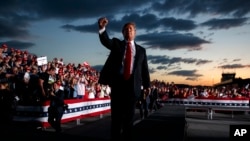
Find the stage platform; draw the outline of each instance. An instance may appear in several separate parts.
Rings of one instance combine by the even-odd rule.
[[[249,115],[236,115],[232,119],[229,114],[217,113],[213,120],[207,120],[205,116],[205,112],[186,112],[185,116],[185,107],[179,106],[170,105],[166,105],[160,109],[150,114],[150,116],[146,119],[140,120],[139,111],[140,110],[136,110],[136,121],[134,127],[135,131],[133,136],[134,140],[169,141],[212,141],[229,141],[229,126],[232,124],[249,124],[250,120]],[[6,127],[1,129],[2,133],[1,138],[10,140],[13,139],[27,139],[39,141],[50,140],[57,140],[59,139],[63,141],[73,140],[98,141],[110,141],[110,121],[111,123],[110,113],[106,113],[101,117],[97,116],[95,117],[85,118],[81,119],[79,123],[75,121],[68,122],[62,124],[63,132],[59,134],[56,134],[53,129],[49,127],[44,130],[40,130],[36,129],[33,125],[29,124],[21,125],[14,125]]]
[[[165,106],[151,114],[149,117],[143,120],[134,126],[134,135],[133,135],[135,140],[148,140],[167,141],[165,140],[172,141],[182,141],[185,139],[186,131],[185,109],[185,107],[183,106],[166,106],[165,104]]]

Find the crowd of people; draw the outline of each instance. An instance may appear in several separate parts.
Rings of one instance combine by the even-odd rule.
[[[76,65],[72,63],[65,64],[62,58],[60,59],[55,58],[42,65],[38,65],[37,56],[32,54],[27,51],[22,51],[17,49],[9,48],[6,44],[2,44],[0,51],[0,108],[6,116],[1,116],[0,120],[1,124],[9,124],[11,121],[17,105],[40,105],[45,101],[50,99],[53,86],[57,87],[64,92],[63,99],[83,99],[106,98],[110,98],[111,88],[107,85],[103,85],[97,82],[100,75],[98,71],[94,69],[86,62]],[[160,81],[156,79],[151,81],[150,93],[145,92],[142,88],[141,98],[140,96],[137,107],[140,111],[141,119],[146,118],[148,114],[159,109],[162,105],[161,101],[167,100],[169,98],[245,98],[250,98],[250,94],[249,83],[241,87],[224,86],[218,87],[196,87],[192,86],[186,87],[179,87],[173,82],[169,83],[169,82]],[[53,122],[52,118],[57,118],[57,116],[50,116],[49,122],[54,126],[57,131],[61,131],[60,120],[54,123]],[[60,108],[65,108],[63,104],[61,104]],[[64,109],[61,109],[61,117]]]
[[[158,96],[160,100],[166,100],[169,98],[209,98],[214,99],[219,98],[217,99],[230,98],[250,98],[250,91],[249,84],[245,84],[242,86],[229,85],[223,86],[214,87],[210,86],[190,86],[182,87],[184,86],[179,87],[178,85],[173,82],[169,83],[166,83],[163,81],[154,80],[150,83],[152,83],[152,86],[156,86],[158,92]]]
[[[64,111],[67,105],[64,101],[66,99],[83,99],[81,100],[100,98],[109,98],[111,91],[109,85],[102,85],[98,83],[99,73],[98,71],[94,69],[86,62],[76,65],[72,63],[65,64],[62,59],[55,58],[50,61],[46,60],[47,62],[43,64],[39,63],[39,57],[26,51],[7,47],[7,44],[2,44],[0,48],[0,107],[2,114],[0,117],[1,126],[6,125],[7,126],[12,123],[13,118],[17,105],[31,106],[38,106],[43,105],[45,101],[50,101],[49,109],[48,111],[49,115],[48,121],[57,132],[61,132],[61,119]]]
[[[39,66],[37,60],[37,56],[32,54],[27,51],[23,51],[18,49],[10,48],[5,44],[2,44],[0,51],[0,84],[4,85],[8,84],[8,88],[13,92],[21,105],[38,104],[44,100],[48,99],[48,93],[50,89],[52,82],[60,81],[61,85],[61,89],[63,89],[65,93],[65,99],[88,99],[110,97],[110,87],[107,85],[103,85],[98,82],[99,76],[99,72],[91,67],[87,62],[80,64],[76,65],[72,63],[65,64],[62,59],[55,58],[43,65]],[[193,98],[197,97],[214,98],[219,98],[250,97],[250,92],[248,88],[249,84],[244,87],[237,88],[233,87],[226,87],[224,86],[216,88],[210,87],[190,87],[180,88],[172,82],[170,83],[162,81],[157,80],[153,80],[151,83],[151,89],[156,88],[158,93],[157,99],[164,100],[168,98]]]
[[[86,62],[76,65],[72,63],[65,64],[62,59],[55,58],[47,63],[42,65],[38,65],[37,56],[26,51],[18,50],[20,49],[8,48],[7,44],[2,44],[0,51],[0,84],[8,84],[9,90],[13,92],[21,105],[40,104],[45,100],[47,100],[49,95],[48,94],[51,88],[51,84],[54,82],[59,81],[61,85],[60,89],[63,89],[65,93],[65,99],[83,99],[98,98],[109,97],[110,91],[109,86],[105,85],[105,86],[97,83],[98,81],[99,73],[94,69]]]

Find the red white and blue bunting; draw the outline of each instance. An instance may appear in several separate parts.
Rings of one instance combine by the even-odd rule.
[[[62,122],[66,122],[71,121],[78,119],[94,116],[96,116],[110,112],[110,99],[106,98],[105,99],[83,100],[65,100],[65,102],[69,105],[68,110],[65,110],[62,118]],[[188,107],[202,107],[200,108],[224,109],[241,110],[239,111],[248,110],[248,112],[250,108],[249,105],[249,99],[195,99],[175,98],[171,98],[160,102],[164,104],[165,105],[178,105]],[[14,117],[14,121],[25,122],[34,122],[39,123],[40,126],[44,127],[49,126],[48,121],[47,123],[48,117],[48,113],[49,101],[47,101],[41,106],[18,106],[17,109],[16,114]]]
[[[96,99],[94,100],[89,100],[85,101],[81,100],[65,100],[65,101],[68,105],[68,110],[65,110],[62,118],[62,122],[66,122],[86,117],[97,116],[106,113],[110,112],[110,99]],[[14,121],[23,122],[33,122],[40,123],[41,126],[44,127],[48,126],[48,113],[49,101],[45,102],[43,106],[17,106],[17,108],[16,113],[14,117]]]

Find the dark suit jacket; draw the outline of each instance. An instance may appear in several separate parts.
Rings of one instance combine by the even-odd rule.
[[[64,91],[60,89],[55,93],[55,96],[51,96],[50,99],[50,107],[63,107],[64,105]]]
[[[100,74],[99,83],[104,84],[108,84],[111,88],[116,85],[114,84],[119,84],[119,79],[118,79],[121,75],[122,64],[124,56],[125,48],[126,44],[125,40],[120,40],[116,38],[110,39],[106,31],[104,33],[100,34],[99,35],[100,40],[103,45],[108,49],[110,50],[110,53],[102,69]],[[143,86],[143,88],[149,88],[150,86],[150,79],[147,61],[146,50],[142,47],[138,45],[135,42],[136,53],[134,63],[133,71],[132,73],[133,77],[134,92],[136,97],[139,98],[141,91],[141,86]]]

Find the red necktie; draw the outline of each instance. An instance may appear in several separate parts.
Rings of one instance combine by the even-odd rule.
[[[127,80],[129,79],[130,75],[131,64],[132,60],[132,56],[131,43],[129,42],[127,42],[127,47],[125,56],[124,67],[124,79]]]

